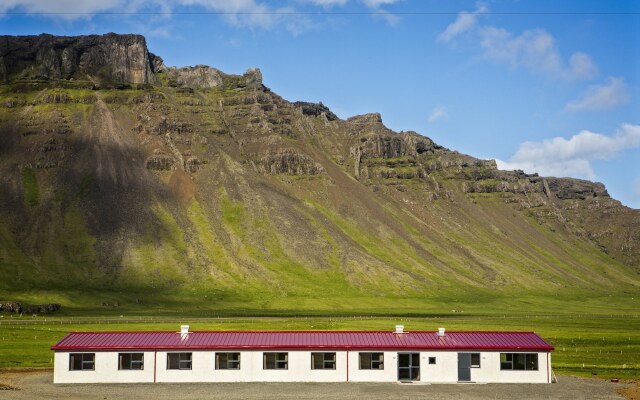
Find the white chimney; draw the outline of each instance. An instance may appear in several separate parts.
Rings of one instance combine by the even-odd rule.
[[[441,327],[437,329],[439,330],[438,331],[437,335],[440,337],[444,337],[445,335],[445,328]]]
[[[189,334],[189,325],[181,325],[181,328],[180,333],[183,335]]]
[[[396,325],[395,328],[395,333],[399,334],[404,333],[404,326],[402,325]]]

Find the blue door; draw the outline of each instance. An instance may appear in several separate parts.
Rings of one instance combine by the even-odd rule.
[[[471,355],[470,353],[458,353],[458,382],[470,382]]]

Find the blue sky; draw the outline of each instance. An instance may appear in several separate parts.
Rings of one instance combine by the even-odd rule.
[[[386,125],[395,130],[414,130],[451,149],[482,158],[497,159],[500,167],[555,176],[568,176],[604,182],[613,197],[634,208],[640,208],[640,1],[509,1],[351,0],[83,0],[3,0],[0,4],[0,34],[20,35],[45,33],[71,35],[114,32],[144,34],[150,50],[164,58],[166,65],[208,64],[229,73],[241,73],[252,66],[262,69],[265,84],[288,100],[322,101],[341,117],[370,112],[380,112]]]

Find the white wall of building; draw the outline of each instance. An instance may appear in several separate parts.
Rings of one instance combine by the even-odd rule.
[[[356,382],[394,382],[398,380],[397,362],[398,352],[396,351],[384,351],[384,369],[360,369],[360,365],[359,352],[381,352],[374,350],[358,350],[356,351],[349,351],[349,381]]]
[[[263,370],[263,351],[240,351],[240,370],[215,370],[215,351],[193,351],[192,356],[192,370],[167,370],[166,365],[167,352],[157,352],[158,359],[157,382],[301,382],[305,381],[326,382],[335,382],[346,381],[346,352],[336,352],[336,370],[311,370],[311,351],[288,351],[288,370]]]
[[[471,368],[471,380],[475,382],[489,382],[512,383],[548,383],[549,375],[548,352],[538,353],[538,371],[520,370],[500,370],[500,352],[485,352],[481,354],[481,363],[480,368]]]
[[[118,352],[95,352],[95,369],[91,371],[69,371],[69,352],[55,352],[54,383],[109,383],[158,382],[301,382],[305,381],[324,382],[396,382],[398,377],[398,351],[384,351],[384,370],[360,369],[359,352],[381,352],[376,350],[336,351],[336,370],[311,370],[311,351],[289,351],[288,370],[263,370],[263,351],[240,351],[240,370],[215,370],[215,350],[192,351],[192,370],[167,370],[167,351],[144,352],[144,370],[118,370]],[[538,353],[538,371],[500,371],[500,352],[481,352],[481,368],[471,368],[471,382],[524,383],[548,383],[548,352]],[[439,383],[454,383],[458,381],[458,351],[421,351],[420,356],[420,380],[424,382]],[[436,357],[436,364],[428,364],[429,357]]]
[[[458,381],[458,352],[431,352],[427,351],[420,354],[421,377],[421,381],[430,382],[439,382],[454,383]],[[435,357],[436,364],[428,364],[429,357]]]
[[[144,352],[144,370],[118,370],[118,352],[90,352],[95,354],[95,366],[93,371],[69,371],[69,361],[70,353],[80,353],[78,352],[56,352],[54,359],[54,383],[129,383],[150,382],[154,382],[154,352]]]

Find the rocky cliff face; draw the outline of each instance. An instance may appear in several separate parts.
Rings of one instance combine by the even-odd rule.
[[[44,34],[37,36],[0,36],[0,81],[7,82],[17,80],[42,79],[87,79],[99,82],[143,84],[154,83],[155,79],[145,38],[139,35],[120,35],[116,34],[62,37]]]
[[[242,75],[230,75],[209,66],[170,68],[147,50],[140,35],[60,37],[2,37],[0,47],[4,85],[0,85],[0,288],[26,289],[76,286],[148,291],[159,289],[216,292],[233,298],[253,290],[261,299],[354,291],[365,296],[428,296],[436,292],[454,296],[475,290],[501,294],[575,289],[606,294],[613,286],[636,290],[640,260],[640,213],[610,198],[602,184],[572,179],[547,178],[518,171],[499,171],[494,161],[477,159],[445,148],[414,132],[395,132],[385,127],[380,114],[372,113],[341,120],[323,103],[289,102],[263,86],[261,71],[252,68]],[[108,85],[103,82],[122,82],[128,85]]]

